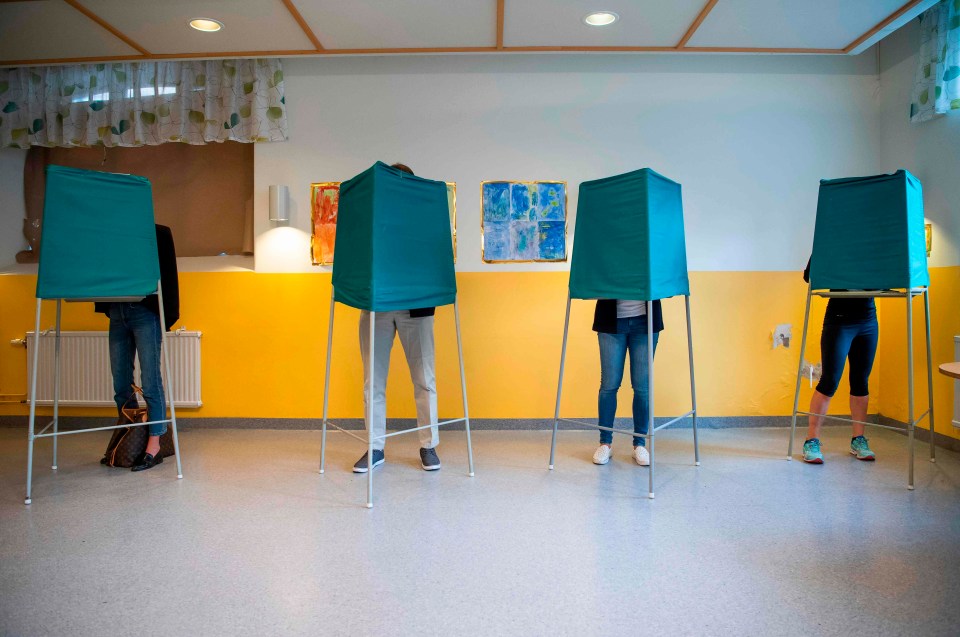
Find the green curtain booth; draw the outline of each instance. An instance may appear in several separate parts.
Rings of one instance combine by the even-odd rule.
[[[142,297],[156,292],[160,276],[151,186],[149,180],[138,176],[77,169],[50,165],[46,173],[45,199],[36,297],[47,299],[94,299],[120,297]]]
[[[681,192],[681,185],[647,168],[632,172],[580,184],[569,287],[571,298],[595,299],[655,300],[689,293]]]
[[[810,276],[812,288],[816,290],[828,289],[871,290],[893,288],[906,288],[929,285],[926,254],[922,192],[920,181],[905,169],[892,174],[853,178],[822,180],[820,184]]]
[[[456,287],[446,183],[420,178],[378,162],[369,169],[341,184],[332,279],[336,301],[359,309],[379,312],[414,309],[451,304],[455,301]]]

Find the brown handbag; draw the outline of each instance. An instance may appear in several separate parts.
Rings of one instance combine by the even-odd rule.
[[[148,428],[143,425],[121,427],[114,430],[105,452],[103,464],[113,467],[130,468],[138,461],[145,452],[149,435]],[[147,422],[147,408],[139,406],[139,401],[137,407],[124,407],[117,422],[118,425]],[[174,448],[172,434],[172,429],[168,427],[167,432],[160,437],[160,456],[165,458],[174,455]],[[142,389],[133,384],[135,395],[142,397]]]

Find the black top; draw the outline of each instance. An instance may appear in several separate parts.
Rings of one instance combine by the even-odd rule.
[[[162,290],[164,294],[164,308],[165,328],[168,332],[179,318],[180,313],[179,302],[179,288],[176,255],[172,233],[170,227],[155,224]],[[159,303],[157,294],[147,296],[139,303],[159,315]],[[97,302],[95,306],[95,311],[109,315],[111,302]]]
[[[829,298],[824,319],[824,324],[843,325],[857,324],[876,320],[876,308],[874,298],[870,297],[862,298]],[[809,282],[810,259],[803,273],[804,282]]]
[[[593,330],[600,333],[604,333],[613,334],[617,333],[617,303],[615,299],[602,299],[597,301],[593,326]],[[664,328],[662,317],[661,301],[657,300],[653,302],[653,311],[652,320],[654,332],[661,332]]]
[[[430,307],[426,308],[415,309],[409,310],[411,318],[418,318],[431,316],[435,316],[435,307]]]

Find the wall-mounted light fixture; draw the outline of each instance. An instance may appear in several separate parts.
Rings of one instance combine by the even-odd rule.
[[[288,187],[284,185],[269,185],[269,220],[273,222],[289,222],[288,196]]]

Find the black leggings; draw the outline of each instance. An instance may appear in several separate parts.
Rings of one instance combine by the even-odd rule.
[[[875,318],[871,321],[849,324],[837,324],[829,323],[824,325],[821,338],[822,374],[816,389],[819,393],[832,398],[838,387],[844,369],[845,359],[850,358],[850,396],[860,397],[869,395],[868,382],[876,352],[878,340],[878,325]]]

